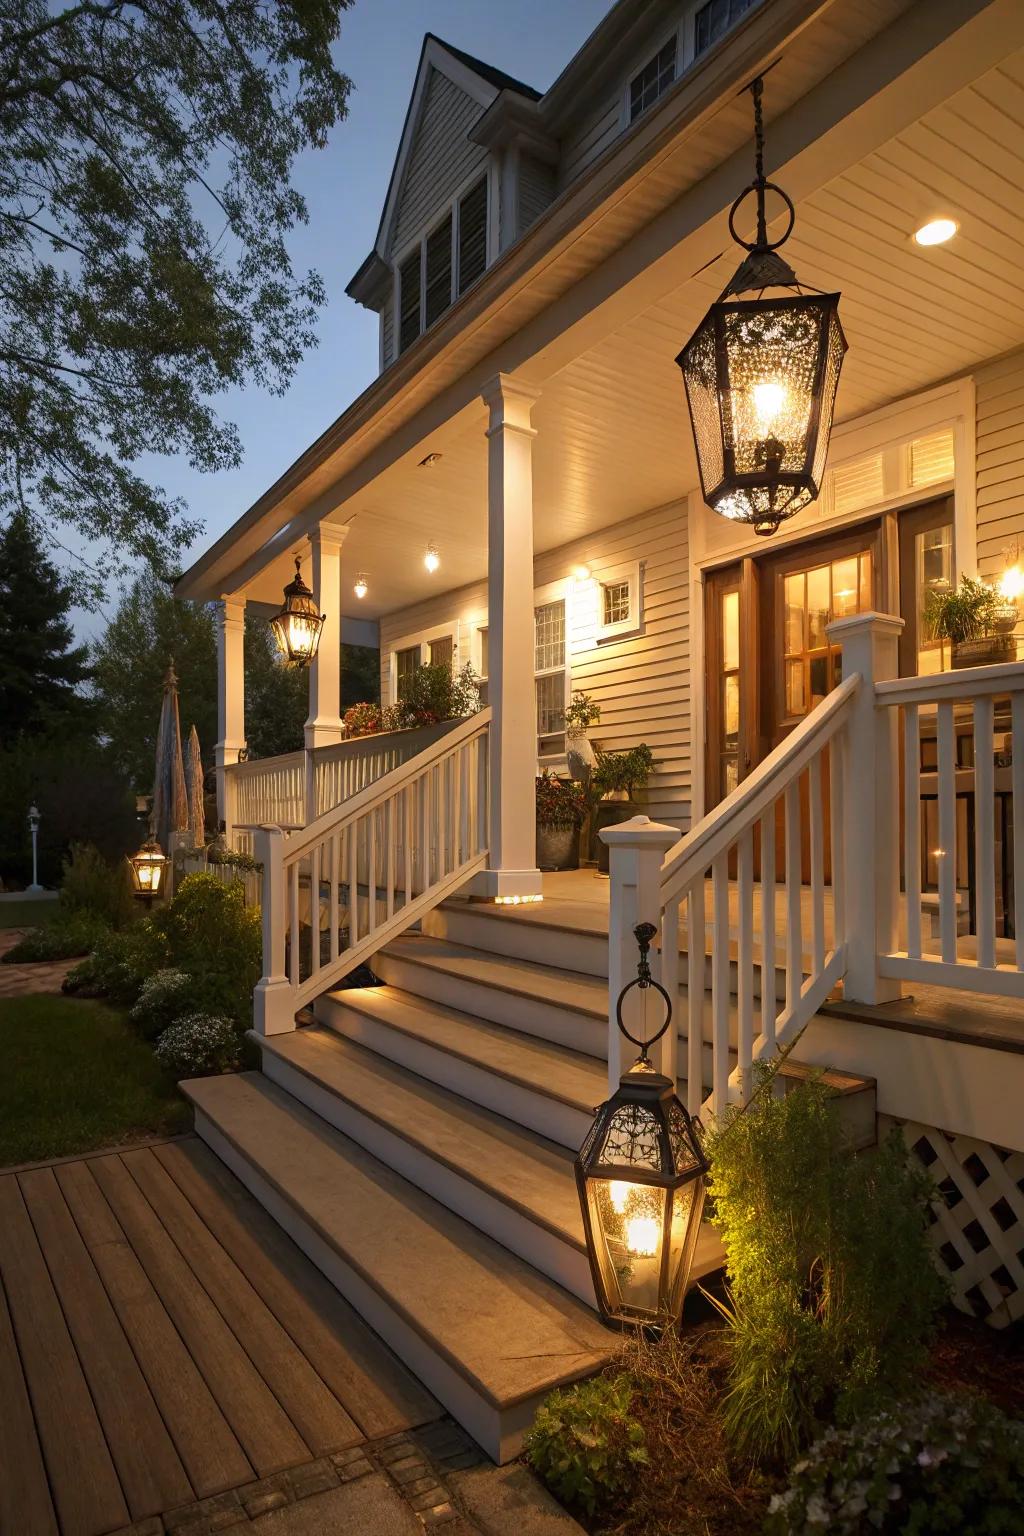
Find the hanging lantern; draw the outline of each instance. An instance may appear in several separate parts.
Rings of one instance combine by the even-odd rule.
[[[317,612],[317,605],[312,593],[301,577],[301,557],[295,557],[296,575],[284,590],[284,604],[281,610],[270,622],[279,651],[288,664],[299,667],[307,666],[315,657],[326,615]]]
[[[783,189],[765,179],[763,165],[762,80],[751,85],[755,105],[756,178],[738,197],[729,214],[730,234],[749,253],[677,358],[684,379],[704,498],[711,508],[732,521],[752,525],[756,534],[768,536],[820,494],[842,361],[847,345],[838,314],[839,294],[804,289],[778,250],[793,231],[795,207]],[[769,188],[781,196],[789,212],[788,228],[778,241],[768,241],[764,199]],[[757,198],[757,234],[752,244],[740,239],[735,226],[737,210],[751,191]],[[756,291],[754,299],[736,297]]]
[[[648,1057],[650,1047],[668,1030],[673,1015],[668,993],[651,977],[648,954],[656,930],[652,924],[641,924],[634,930],[640,949],[637,977],[625,987],[617,1003],[617,1024],[624,1037],[640,1047],[640,1056],[611,1098],[600,1107],[575,1163],[588,1252],[599,1310],[606,1323],[666,1328],[680,1318],[702,1215],[708,1166],[691,1120],[676,1095],[673,1081],[655,1071]],[[662,1027],[647,1041],[637,1040],[623,1025],[623,1001],[632,988],[659,994],[667,1013]]]
[[[160,891],[167,861],[160,845],[151,837],[129,860],[135,894],[144,900],[152,900]]]

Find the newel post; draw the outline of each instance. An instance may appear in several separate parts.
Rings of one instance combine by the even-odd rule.
[[[295,1004],[285,965],[286,903],[284,865],[284,833],[279,826],[263,826],[255,832],[255,857],[262,866],[262,909],[263,974],[254,991],[254,1027],[260,1034],[269,1035],[290,1031],[295,1028]]]
[[[606,827],[598,834],[609,848],[609,944],[608,967],[609,997],[608,1072],[610,1093],[618,1089],[621,1075],[632,1065],[636,1053],[617,1028],[616,1003],[622,988],[637,975],[638,946],[633,931],[640,922],[649,922],[661,930],[661,866],[665,854],[680,838],[677,828],[651,821],[646,815],[638,815],[616,826]],[[678,1026],[676,997],[672,997],[673,1019],[670,1030],[657,1047],[659,1067],[674,1079],[674,1041]],[[626,1025],[633,1030],[642,1016],[635,1011],[626,1017]],[[661,1016],[656,1009],[651,1018],[660,1024]]]
[[[897,710],[876,706],[875,685],[898,677],[898,643],[905,621],[893,615],[870,612],[834,621],[826,628],[830,642],[841,647],[843,678],[859,673],[863,683],[855,695],[843,749],[844,793],[843,857],[847,959],[843,993],[847,999],[874,1005],[892,1001],[901,995],[900,981],[879,975],[878,956],[896,949],[900,860],[900,773]]]
[[[218,738],[215,747],[218,818],[223,823],[227,846],[232,847],[236,812],[236,780],[228,770],[236,764],[245,748],[244,701],[244,633],[245,601],[224,597],[216,605]]]

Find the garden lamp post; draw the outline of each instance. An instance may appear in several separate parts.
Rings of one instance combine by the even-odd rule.
[[[588,1254],[600,1314],[606,1322],[623,1327],[630,1324],[664,1330],[680,1319],[702,1214],[708,1165],[691,1120],[675,1092],[674,1082],[654,1070],[647,1053],[670,1026],[673,1010],[666,990],[650,976],[649,949],[657,930],[649,923],[634,928],[640,951],[637,976],[623,990],[617,1002],[617,1024],[624,1037],[640,1048],[640,1055],[612,1097],[600,1107],[575,1163]],[[653,991],[665,1005],[665,1022],[648,1040],[636,1039],[623,1023],[623,1002],[634,987],[646,999]]]
[[[167,861],[161,847],[151,836],[129,860],[132,875],[134,895],[148,904],[159,894]]]
[[[285,587],[283,607],[270,622],[277,646],[287,664],[297,667],[306,667],[315,657],[326,615],[318,613],[315,599],[301,576],[301,558],[295,556],[296,577]]]
[[[761,78],[752,83],[755,125],[755,178],[734,202],[729,217],[730,234],[748,254],[676,359],[683,374],[705,503],[718,513],[767,537],[820,494],[841,366],[847,345],[838,314],[839,294],[804,288],[777,250],[790,236],[795,222],[795,206],[783,189],[765,179]],[[776,242],[768,239],[764,197],[769,189],[781,196],[788,213],[788,227]],[[753,242],[743,241],[736,232],[736,212],[751,191],[757,199],[757,230]]]
[[[32,847],[32,884],[28,889],[30,894],[38,894],[42,892],[42,887],[38,881],[38,833],[41,817],[37,806],[33,803],[29,808],[27,820],[31,835]]]

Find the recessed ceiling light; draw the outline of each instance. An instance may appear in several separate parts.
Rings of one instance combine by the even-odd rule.
[[[368,583],[365,574],[358,574],[353,588],[355,597],[360,600],[364,599],[367,594],[368,588]]]
[[[927,247],[944,243],[953,237],[958,229],[958,223],[950,217],[941,217],[927,222],[915,231],[914,240],[918,245]]]
[[[439,568],[440,562],[440,557],[436,546],[432,540],[428,545],[424,557],[424,564],[428,572],[432,574]]]
[[[441,460],[442,456],[440,452],[430,452],[420,461],[418,467],[433,467]]]

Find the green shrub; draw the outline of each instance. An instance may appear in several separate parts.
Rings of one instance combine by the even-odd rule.
[[[628,1494],[648,1460],[643,1427],[630,1412],[635,1384],[627,1372],[613,1376],[600,1377],[552,1392],[541,1406],[524,1444],[531,1466],[563,1504],[580,1507],[590,1516]]]
[[[126,860],[109,863],[92,844],[72,843],[69,858],[64,861],[60,895],[60,907],[70,913],[90,913],[109,927],[119,930],[136,920],[138,910],[131,888],[130,876]]]
[[[189,874],[180,884],[170,905],[153,915],[152,924],[165,945],[167,959],[163,962],[188,973],[194,984],[193,1002],[199,1010],[226,1016],[245,1027],[251,1022],[252,992],[262,972],[262,931],[259,910],[245,908],[243,882],[224,883],[210,873]]]
[[[767,1530],[779,1536],[898,1536],[1011,1536],[1024,1530],[1024,1426],[981,1399],[931,1392],[894,1405],[847,1428],[827,1431],[793,1470],[788,1489],[772,1499]]]
[[[568,779],[560,779],[546,769],[535,779],[536,821],[539,826],[563,828],[579,828],[586,814],[587,807],[586,794],[583,785]]]
[[[181,1018],[167,1027],[157,1041],[154,1051],[160,1065],[177,1077],[212,1075],[236,1069],[240,1065],[241,1043],[238,1030],[230,1021],[222,1017],[196,1012]]]
[[[58,960],[88,955],[107,930],[106,925],[95,915],[83,912],[65,913],[59,912],[53,921],[45,926],[29,930],[20,941],[5,953],[2,958],[5,963],[16,964]]]
[[[631,800],[637,791],[645,787],[655,766],[655,760],[649,746],[645,742],[625,751],[603,751],[598,749],[596,753],[597,762],[591,777],[591,791],[598,799],[607,793],[625,791]]]
[[[195,985],[188,973],[179,969],[167,968],[158,971],[145,980],[138,997],[130,1012],[130,1019],[137,1032],[145,1039],[155,1040],[168,1026],[186,1013],[195,1010]]]
[[[480,709],[479,689],[472,667],[468,663],[457,673],[451,664],[438,663],[418,666],[404,681],[402,698],[399,702],[401,713],[401,726],[392,728],[406,728],[459,719],[472,715]]]
[[[757,1460],[788,1461],[833,1419],[844,1422],[878,1405],[886,1394],[907,1388],[947,1291],[935,1267],[926,1230],[931,1181],[911,1160],[898,1131],[875,1151],[855,1156],[848,1151],[833,1094],[818,1077],[800,1084],[783,1096],[771,1092],[772,1074],[763,1070],[760,1090],[745,1111],[731,1110],[709,1141],[713,1213],[724,1243],[731,1305],[725,1308],[731,1379],[723,1410],[726,1431],[737,1450]]]
[[[67,975],[62,989],[69,994],[93,997],[105,997],[122,1006],[131,1006],[136,1002],[146,980],[155,972],[168,965],[170,959],[165,939],[155,927],[152,919],[145,919],[120,932],[105,932],[99,940],[92,954]]]

